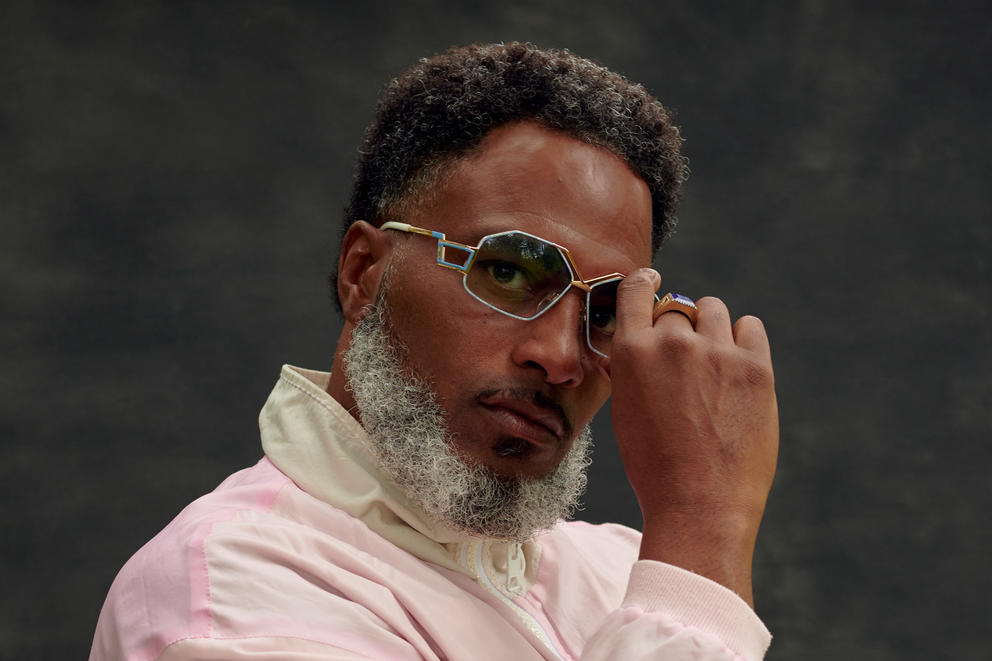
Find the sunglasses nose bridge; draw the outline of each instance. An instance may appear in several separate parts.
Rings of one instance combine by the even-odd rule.
[[[555,325],[556,333],[566,333],[575,337],[584,348],[587,344],[586,337],[587,311],[587,293],[581,289],[569,284],[562,293],[546,295],[547,303],[542,302],[540,311],[531,321],[544,324],[551,323]]]
[[[584,311],[586,295],[583,291],[578,290],[574,287],[574,283],[570,283],[565,285],[563,289],[548,291],[537,306],[538,313],[535,317],[544,315],[551,309],[559,306],[560,303],[566,299],[570,292],[575,291],[581,296],[581,306]]]
[[[578,315],[575,331],[580,344],[585,350],[600,354],[590,343],[588,326],[589,322],[588,306],[589,302],[589,292],[593,289],[581,281],[573,280],[564,291],[553,298],[550,294],[547,298],[551,299],[545,307],[542,301],[541,311],[538,316],[543,316],[564,301],[572,294],[577,297]],[[567,318],[564,325],[571,327],[571,323]]]

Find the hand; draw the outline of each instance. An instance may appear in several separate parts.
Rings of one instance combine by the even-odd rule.
[[[653,321],[654,295],[661,277],[652,269],[641,269],[625,279],[618,292],[617,327],[607,370],[612,382],[612,422],[627,475],[638,499],[644,520],[641,556],[686,568],[727,586],[752,605],[751,564],[757,534],[776,466],[778,443],[778,415],[769,345],[763,325],[756,317],[744,316],[731,326],[728,310],[718,298],[704,298],[697,301],[699,315],[695,330],[683,314],[668,311]]]

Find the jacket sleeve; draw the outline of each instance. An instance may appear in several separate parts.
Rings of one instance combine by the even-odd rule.
[[[339,632],[332,642],[296,635],[270,634],[216,637],[208,635],[195,635],[178,639],[158,651],[150,649],[124,649],[114,640],[96,640],[90,654],[89,661],[258,661],[262,659],[278,659],[282,661],[350,661],[388,659],[398,661],[436,661],[436,655],[426,655],[405,639],[384,630],[372,628],[361,631]]]
[[[422,658],[412,648],[399,645],[394,649],[357,650],[353,648],[333,646],[307,639],[272,636],[237,639],[193,638],[176,642],[165,649],[155,661],[226,661],[272,659],[283,661],[351,661],[390,659],[418,661]]]
[[[755,661],[763,658],[771,639],[770,633],[750,607],[733,592],[715,582],[683,569],[655,561],[641,560],[633,566],[625,597],[620,608],[610,614],[586,646],[581,661],[605,661],[616,659],[635,661],[643,659],[682,661],[687,660]]]

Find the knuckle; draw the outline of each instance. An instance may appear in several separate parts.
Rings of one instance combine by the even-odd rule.
[[[718,375],[724,374],[727,364],[732,364],[733,358],[728,351],[718,348],[710,348],[705,355],[705,362],[711,373]]]
[[[709,319],[711,323],[715,322],[719,325],[729,327],[730,323],[730,314],[728,309],[724,302],[720,299],[712,296],[707,296],[696,301],[697,308],[699,312],[700,317],[704,317]]]
[[[653,356],[659,356],[667,361],[682,360],[689,356],[695,356],[697,348],[691,333],[666,333],[660,336],[650,332],[626,336],[621,340],[615,340],[612,349],[613,360],[638,362],[643,363],[650,361]]]
[[[772,386],[774,382],[774,377],[771,367],[763,362],[748,360],[744,364],[742,372],[742,380],[749,385],[763,388]]]
[[[701,309],[707,309],[713,312],[727,312],[727,305],[719,298],[712,296],[704,296],[696,301],[697,307]]]
[[[756,360],[734,347],[710,346],[701,354],[701,363],[710,375],[718,381],[745,387],[763,389],[773,385],[774,379],[770,363],[760,360]]]
[[[685,356],[693,352],[695,347],[690,334],[686,333],[669,333],[662,336],[658,343],[658,347],[661,354],[668,358]]]

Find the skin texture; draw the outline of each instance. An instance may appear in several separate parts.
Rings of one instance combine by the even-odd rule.
[[[346,321],[339,343],[328,392],[357,416],[341,363],[352,329],[376,296],[388,263],[392,270],[388,301],[395,336],[407,347],[407,368],[432,384],[454,437],[455,449],[466,462],[484,464],[501,476],[524,479],[548,474],[563,458],[575,437],[612,393],[614,430],[630,481],[639,500],[645,523],[640,557],[682,566],[726,585],[751,603],[751,556],[778,454],[777,414],[768,341],[760,321],[746,316],[732,326],[726,307],[716,298],[701,299],[697,329],[678,313],[667,313],[652,321],[653,294],[661,281],[651,264],[651,201],[647,186],[614,154],[528,122],[495,128],[483,141],[480,151],[456,165],[430,204],[398,220],[445,233],[449,239],[474,245],[483,235],[516,228],[569,247],[584,279],[614,272],[631,274],[620,289],[612,361],[603,361],[585,347],[581,293],[573,290],[541,317],[525,322],[501,314],[472,299],[463,289],[459,273],[435,265],[436,242],[428,238],[380,230],[365,222],[356,223],[344,238],[337,285]],[[526,450],[507,456],[509,442]]]
[[[574,289],[540,318],[526,322],[507,317],[476,301],[464,291],[461,274],[435,264],[436,241],[425,237],[375,230],[366,226],[350,231],[345,241],[343,309],[350,325],[362,315],[362,307],[374,299],[381,270],[370,265],[369,285],[377,285],[358,295],[348,287],[353,249],[391,252],[394,271],[389,295],[390,315],[394,332],[409,349],[409,368],[432,384],[465,460],[484,463],[503,476],[544,476],[565,456],[574,438],[609,397],[610,383],[585,346],[582,322],[583,294]],[[650,197],[646,185],[617,157],[601,149],[529,124],[517,124],[491,132],[479,153],[455,167],[433,204],[401,220],[422,227],[442,231],[452,240],[474,245],[483,235],[517,228],[569,247],[584,278],[615,272],[628,273],[650,262]],[[497,452],[508,437],[522,437],[529,445],[526,455],[506,457]],[[526,418],[543,418],[563,432],[535,428]],[[339,386],[331,393],[349,407],[353,405],[348,391]],[[547,406],[533,405],[535,398]]]
[[[754,316],[741,317],[733,326],[726,306],[718,298],[708,297],[697,300],[699,315],[695,330],[687,318],[677,312],[664,313],[652,324],[652,295],[661,281],[655,270],[642,269],[628,277],[618,295],[618,322],[609,369],[613,384],[612,419],[626,470],[645,518],[640,558],[658,560],[694,571],[727,586],[753,606],[751,560],[765,504],[775,472],[779,439],[777,406],[768,340],[762,323]]]

